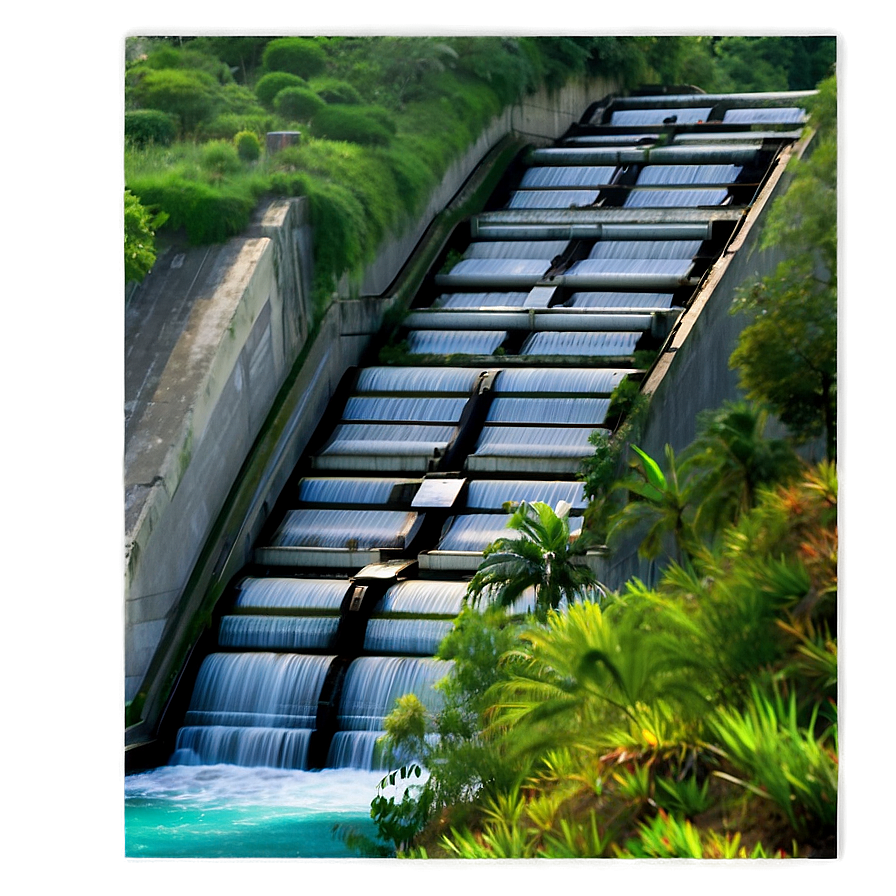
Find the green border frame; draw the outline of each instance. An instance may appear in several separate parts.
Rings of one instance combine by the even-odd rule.
[[[894,176],[894,4],[888,0],[709,2],[517,0],[266,2],[159,2],[4,0],[0,6],[0,118],[2,129],[0,229],[0,410],[2,421],[0,532],[0,709],[2,716],[0,799],[0,890],[5,893],[386,893],[894,893],[894,542]],[[196,33],[213,29],[263,33],[754,33],[836,33],[840,39],[842,150],[842,375],[841,456],[843,540],[843,859],[812,862],[656,863],[640,862],[491,863],[295,862],[124,860],[122,827],[123,481],[123,315],[120,298],[120,132],[122,37],[129,33]]]

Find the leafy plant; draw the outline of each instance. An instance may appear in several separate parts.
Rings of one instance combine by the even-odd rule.
[[[240,159],[245,162],[251,162],[255,161],[260,157],[261,151],[261,145],[257,135],[254,131],[244,130],[239,132],[234,136],[233,141]]]
[[[325,106],[315,113],[311,123],[312,132],[315,136],[332,140],[352,142],[367,146],[386,146],[392,141],[393,133],[381,112],[361,106]]]
[[[221,103],[218,84],[210,74],[197,70],[161,69],[146,71],[133,87],[131,93],[134,100],[140,107],[154,109],[171,114],[179,120],[183,131],[189,133],[195,130],[198,124],[213,117]]]
[[[327,60],[326,53],[319,43],[310,38],[292,37],[282,37],[271,40],[266,46],[262,55],[262,63],[265,69],[270,72],[276,71],[287,72],[306,79],[321,72],[325,68]]]
[[[610,540],[631,529],[644,530],[640,537],[639,556],[655,560],[663,551],[666,537],[671,536],[679,558],[692,553],[696,542],[692,519],[694,498],[694,483],[687,478],[687,470],[678,465],[672,447],[668,443],[665,447],[667,473],[663,471],[657,462],[636,445],[630,445],[640,461],[632,464],[630,475],[618,481],[614,487],[635,495],[637,499],[630,501],[610,517],[608,536]]]
[[[303,87],[286,87],[278,92],[274,101],[275,108],[278,113],[288,119],[303,122],[309,121],[315,114],[326,106],[326,102],[310,89]]]
[[[201,161],[203,168],[219,177],[239,171],[241,167],[241,160],[235,145],[225,141],[212,141],[203,146]]]
[[[303,78],[286,71],[275,71],[264,74],[255,85],[255,94],[259,101],[267,108],[273,108],[275,99],[281,90],[288,88],[308,88],[308,82]]]
[[[818,707],[814,708],[807,724],[801,727],[798,720],[796,694],[785,698],[776,690],[768,697],[754,685],[745,711],[723,707],[709,723],[712,731],[720,739],[721,753],[743,777],[738,778],[721,771],[714,773],[741,785],[756,795],[770,799],[782,810],[796,831],[803,833],[811,826],[833,831],[837,819],[838,745],[836,724],[832,725],[819,737],[815,734]]]
[[[128,190],[124,192],[124,242],[125,264],[125,282],[141,282],[152,267],[156,259],[155,244],[155,230],[167,220],[166,213],[153,213],[141,204],[138,198]]]
[[[507,523],[508,528],[520,532],[519,537],[501,537],[485,548],[483,560],[467,589],[468,599],[475,605],[484,599],[509,608],[529,587],[535,590],[535,614],[544,619],[548,609],[558,607],[562,601],[591,600],[599,598],[603,590],[588,565],[574,561],[588,550],[587,539],[572,536],[569,519],[569,506],[554,509],[542,502],[521,502]]]
[[[170,145],[176,136],[178,124],[177,120],[173,115],[155,109],[125,111],[124,122],[125,138],[127,142],[135,146],[143,147],[149,144],[156,144],[162,146]]]

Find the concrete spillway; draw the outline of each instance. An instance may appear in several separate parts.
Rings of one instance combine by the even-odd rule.
[[[410,691],[438,709],[433,684],[451,668],[432,654],[463,605],[465,586],[490,542],[507,533],[508,503],[535,500],[569,505],[573,532],[580,531],[586,502],[578,476],[582,462],[610,432],[608,416],[613,389],[628,378],[643,379],[645,361],[668,347],[762,187],[788,136],[764,137],[747,145],[717,145],[710,123],[714,108],[667,96],[661,105],[605,111],[605,123],[584,123],[557,146],[535,151],[502,206],[465,223],[462,260],[427,281],[397,335],[406,352],[398,365],[372,363],[357,370],[327,414],[328,425],[299,463],[254,547],[253,562],[234,585],[217,622],[216,650],[203,660],[178,737],[174,761],[312,767],[386,767],[392,760],[378,743],[394,697]],[[796,110],[725,119],[740,128],[793,125],[803,112]],[[644,145],[644,127],[665,128],[663,146]],[[581,140],[607,137],[613,146],[581,146]],[[596,553],[587,561],[606,572],[605,559]],[[525,612],[535,595],[529,593],[517,609]],[[634,128],[627,147],[624,127]]]

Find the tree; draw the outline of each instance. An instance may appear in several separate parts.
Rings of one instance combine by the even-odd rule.
[[[785,481],[799,471],[799,460],[789,443],[782,439],[770,439],[763,437],[769,416],[766,409],[742,401],[725,403],[721,408],[703,412],[698,418],[698,436],[686,451],[687,464],[697,478],[695,489],[702,496],[695,514],[695,528],[712,537],[724,524],[736,522],[739,516],[754,505],[758,489],[762,486]]]
[[[799,163],[790,190],[773,204],[763,236],[762,248],[778,247],[788,254],[772,275],[743,287],[731,312],[751,314],[752,322],[742,331],[729,365],[739,370],[741,385],[749,398],[766,403],[801,443],[824,434],[828,460],[836,456],[837,329],[837,211],[836,84],[832,78],[821,86],[811,114],[818,127],[818,144],[808,159]]]
[[[569,505],[559,506],[556,511],[543,502],[522,502],[508,521],[508,528],[518,531],[521,536],[499,538],[485,549],[483,561],[468,587],[467,594],[474,606],[484,597],[506,608],[510,606],[530,587],[535,589],[536,602],[535,613],[542,620],[550,607],[556,609],[564,598],[569,603],[579,600],[590,600],[602,590],[591,569],[575,559],[584,555],[588,547],[587,540],[572,537],[568,517]]]
[[[128,190],[124,192],[124,236],[125,282],[141,282],[152,267],[156,259],[155,244],[155,231],[168,217],[165,213],[153,214],[141,204],[138,198]]]
[[[673,449],[668,444],[664,447],[668,472],[664,473],[656,461],[635,445],[630,445],[640,460],[631,464],[631,474],[618,481],[613,488],[633,493],[637,499],[629,501],[609,518],[608,540],[630,530],[647,527],[637,552],[644,559],[656,559],[662,553],[667,536],[673,537],[678,559],[692,551],[695,539],[692,521],[695,490],[684,469],[677,464]]]

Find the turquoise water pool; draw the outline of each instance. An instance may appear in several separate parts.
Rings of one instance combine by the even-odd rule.
[[[219,765],[215,766],[167,766],[125,778],[125,854],[129,857],[176,858],[309,858],[360,857],[334,831],[334,825],[348,826],[371,838],[376,832],[369,816],[370,802],[384,773],[349,769],[333,769],[314,772]]]

